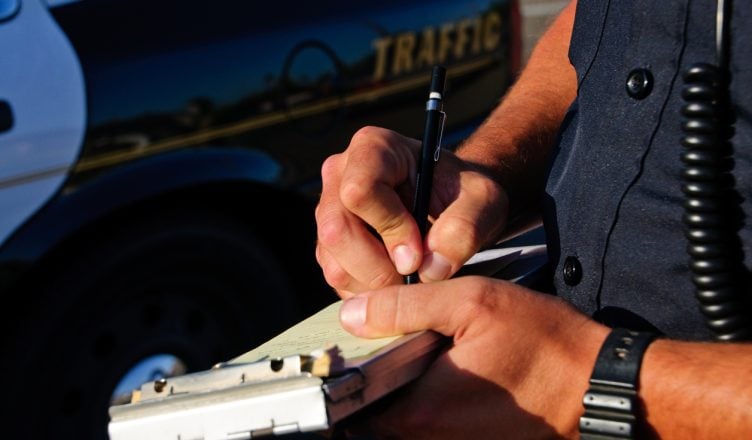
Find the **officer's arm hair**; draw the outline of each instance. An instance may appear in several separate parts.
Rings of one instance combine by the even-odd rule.
[[[575,71],[569,61],[568,53],[577,1],[572,0],[561,12],[538,41],[521,73],[495,109],[479,129],[456,150],[459,156],[474,163],[502,184],[510,195],[513,209],[523,209],[536,201],[542,193],[546,166],[551,148],[567,110],[576,95],[577,83]]]

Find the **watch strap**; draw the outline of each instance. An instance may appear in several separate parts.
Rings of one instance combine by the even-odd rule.
[[[614,328],[601,346],[590,380],[590,386],[583,398],[585,413],[579,420],[580,440],[633,439],[637,420],[639,372],[645,350],[656,337],[653,333],[637,332],[621,328]]]

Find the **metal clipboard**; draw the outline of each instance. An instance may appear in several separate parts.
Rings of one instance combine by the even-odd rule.
[[[131,403],[110,407],[109,435],[111,440],[182,440],[249,439],[272,435],[325,431],[352,414],[416,378],[428,367],[445,343],[445,338],[437,333],[426,331],[402,336],[365,358],[350,360],[329,370],[325,376],[317,375],[317,363],[326,358],[331,363],[331,353],[296,355],[247,363],[225,364],[206,371],[145,383],[134,395]]]

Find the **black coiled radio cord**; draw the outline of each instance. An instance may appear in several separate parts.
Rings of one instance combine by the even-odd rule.
[[[682,190],[686,196],[684,220],[693,282],[695,286],[695,294],[707,323],[717,340],[726,341],[748,340],[751,336],[748,274],[744,262],[743,248],[738,233],[743,221],[743,214],[739,205],[740,197],[735,190],[733,172],[733,113],[728,91],[728,29],[730,1],[719,1],[718,65],[699,63],[692,66],[684,75],[685,86],[682,94],[685,104],[682,109],[684,118],[682,144],[684,148],[681,158],[685,165],[682,177]]]

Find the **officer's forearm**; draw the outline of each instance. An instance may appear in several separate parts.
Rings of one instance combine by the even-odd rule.
[[[695,343],[659,340],[654,342],[645,354],[640,379],[640,394],[651,433],[644,436],[656,435],[663,439],[711,439],[752,438],[752,344]]]
[[[520,76],[499,105],[484,123],[458,150],[459,156],[477,164],[502,184],[509,193],[515,209],[523,209],[531,197],[536,198],[542,193],[544,172],[550,150],[562,120],[577,91],[576,74],[568,59],[568,52],[574,18],[576,2],[572,1],[561,13],[539,40]]]

